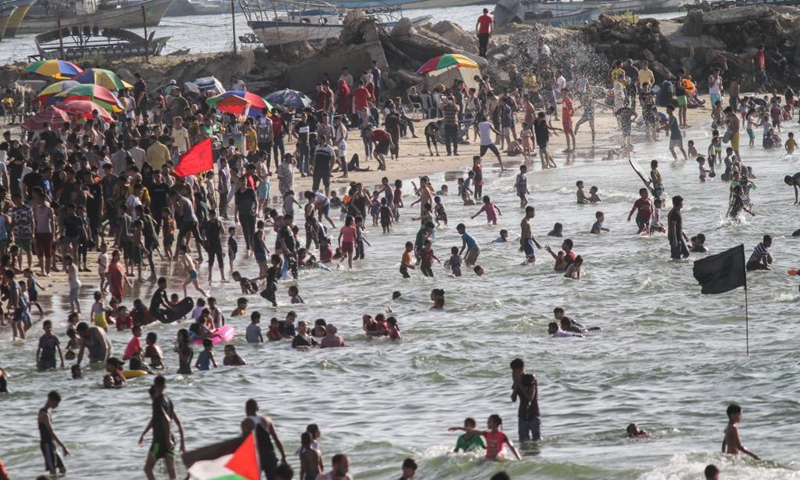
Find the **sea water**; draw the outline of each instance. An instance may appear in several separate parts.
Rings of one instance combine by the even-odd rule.
[[[397,478],[403,458],[417,458],[419,479],[485,479],[504,468],[516,479],[588,479],[696,480],[707,463],[718,464],[727,480],[797,479],[798,359],[794,327],[799,282],[785,273],[797,264],[798,241],[790,236],[798,226],[792,190],[783,183],[783,176],[800,170],[800,156],[743,147],[742,156],[758,175],[752,195],[756,215],[734,224],[725,218],[729,186],[718,178],[700,184],[696,162],[671,161],[666,141],[638,145],[633,158],[645,172],[651,158],[659,159],[667,193],[685,197],[684,224],[687,234],[705,233],[712,254],[743,243],[748,254],[765,233],[774,235],[774,270],[749,274],[749,357],[746,353],[745,295],[742,289],[720,295],[701,295],[690,262],[672,263],[664,234],[641,238],[626,218],[642,184],[625,160],[602,161],[601,156],[612,140],[603,138],[593,159],[585,149],[569,167],[557,152],[558,170],[529,172],[530,201],[538,209],[533,224],[538,241],[558,248],[562,240],[545,236],[555,222],[563,222],[565,235],[584,258],[584,278],[574,281],[553,272],[550,255],[539,250],[537,265],[521,265],[523,254],[518,251],[519,224],[523,216],[512,188],[517,168],[508,158],[505,174],[487,157],[485,193],[503,210],[497,226],[486,225],[483,216],[469,220],[479,207],[464,207],[455,195],[443,197],[450,224],[438,227],[434,251],[444,261],[452,246],[462,246],[454,225],[463,221],[481,246],[482,279],[465,269],[463,278],[452,278],[437,264],[433,280],[415,272],[405,281],[397,271],[405,241],[413,240],[419,224],[410,220],[417,207],[401,209],[401,220],[389,236],[370,226],[365,235],[372,244],[352,271],[301,270],[299,286],[307,305],[290,305],[285,283],[280,284],[277,310],[251,295],[249,311],[260,310],[264,332],[273,316],[283,319],[290,309],[309,324],[319,317],[337,325],[350,348],[293,351],[287,341],[254,346],[244,343],[245,318],[226,318],[239,332],[234,343],[248,367],[226,367],[187,376],[176,375],[177,355],[171,350],[177,331],[190,323],[146,326],[158,335],[166,356],[168,390],[185,430],[189,450],[238,434],[246,399],[257,398],[264,413],[272,417],[294,467],[300,435],[309,423],[318,423],[326,466],[334,453],[348,453],[356,479]],[[7,329],[0,344],[0,363],[10,375],[10,394],[0,397],[3,420],[0,453],[15,478],[32,478],[43,471],[35,418],[48,390],[57,389],[64,399],[54,415],[55,430],[73,454],[65,459],[72,479],[139,479],[150,438],[141,449],[136,442],[152,414],[147,389],[153,377],[140,377],[121,390],[101,389],[102,368],[85,369],[83,380],[69,380],[69,369],[37,374],[33,362],[41,324],[36,322],[25,345],[12,344]],[[490,414],[501,414],[508,437],[517,443],[516,404],[511,403],[510,360],[524,358],[528,372],[538,375],[544,442],[519,446],[524,460],[483,463],[476,454],[451,454],[457,435],[446,430],[473,416],[482,428]],[[728,403],[743,405],[742,439],[763,461],[720,455]],[[361,329],[361,315],[382,313],[391,306],[404,336],[401,342],[367,338]],[[583,339],[549,339],[546,330],[556,306],[585,325],[603,328]],[[237,285],[215,280],[210,290],[227,316],[241,295]],[[52,299],[54,330],[65,346],[67,296],[55,294]],[[603,204],[576,205],[575,181],[598,186]],[[451,193],[470,161],[470,149],[462,149],[465,169],[431,176],[435,185],[449,184]],[[177,292],[184,273],[178,266],[161,264],[159,274],[169,276],[169,292]],[[88,313],[96,281],[93,274],[83,274],[82,309]],[[652,434],[648,440],[626,440],[625,426],[634,421]],[[445,289],[446,310],[429,311],[431,288]],[[596,211],[604,211],[610,234],[589,235]],[[686,131],[702,151],[710,140],[705,125]],[[110,331],[115,355],[122,354],[131,332]],[[257,276],[256,262],[239,257],[234,266],[246,276]],[[154,286],[138,284],[124,302],[152,296]],[[492,244],[502,227],[512,234],[508,244]],[[409,180],[404,182],[406,206],[414,200]],[[580,132],[578,145],[585,148],[588,132]],[[200,271],[201,284],[207,288],[205,265]],[[391,301],[394,290],[402,292],[401,300]],[[222,346],[214,349],[221,366]]]

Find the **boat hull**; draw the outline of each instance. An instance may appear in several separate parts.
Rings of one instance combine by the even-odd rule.
[[[0,38],[3,37],[12,16],[16,11],[18,7],[8,7],[0,11]]]
[[[285,44],[302,42],[317,43],[330,38],[338,38],[342,30],[343,26],[339,24],[335,25],[311,24],[300,24],[295,22],[275,21],[253,21],[247,23],[255,35],[264,46],[269,47]]]
[[[70,28],[74,26],[97,26],[103,28],[142,28],[144,25],[141,6],[145,7],[147,26],[154,27],[159,24],[173,0],[147,0],[133,4],[128,4],[114,10],[100,10],[91,14],[72,16],[61,16],[61,28]],[[29,14],[19,27],[18,33],[39,33],[58,30],[58,20],[56,15],[40,16],[33,17]]]
[[[583,1],[579,2],[559,2],[533,3],[529,4],[529,11],[540,13],[546,11],[550,11],[556,16],[562,16],[574,13],[600,5],[604,5],[603,12],[619,14],[629,12],[637,14],[646,14],[670,12],[678,10],[682,0],[621,0],[612,2],[608,0],[594,1]]]
[[[331,0],[327,2],[334,6],[348,9],[361,8],[400,7],[408,9],[427,9],[438,8],[436,9],[487,4],[492,3],[486,0]]]
[[[11,15],[6,29],[3,35],[4,38],[11,38],[15,37],[18,30],[25,17],[30,10],[32,6],[37,0],[24,0],[17,2],[17,10]]]

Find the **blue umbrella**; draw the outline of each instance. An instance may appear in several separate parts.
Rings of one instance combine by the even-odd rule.
[[[294,108],[298,108],[300,109],[311,106],[314,102],[308,97],[299,91],[288,89],[284,89],[268,94],[264,99],[274,105],[280,105],[284,107]]]

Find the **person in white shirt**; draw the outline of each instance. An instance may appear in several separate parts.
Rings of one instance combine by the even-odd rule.
[[[561,329],[558,323],[554,322],[550,322],[548,326],[548,332],[552,337],[557,338],[578,337],[583,339],[584,335],[577,333],[565,331]]]
[[[234,91],[247,91],[245,82],[240,78],[237,77],[239,76],[234,75],[231,80],[232,80],[231,90]]]
[[[551,52],[549,46],[545,44],[544,40],[541,36],[538,41],[538,48],[537,50],[539,55],[542,56],[546,57],[549,59],[551,55]]]
[[[554,89],[557,99],[560,98],[561,92],[567,85],[567,81],[563,74],[563,71],[559,70],[558,72],[558,76],[556,80],[555,89]]]
[[[341,116],[334,116],[334,128],[335,134],[333,142],[337,147],[337,154],[343,174],[342,178],[348,178],[347,161],[346,157],[347,155],[347,145],[348,133],[347,129],[342,122]]]
[[[481,158],[485,155],[487,151],[492,151],[496,156],[501,166],[501,171],[503,168],[502,159],[499,151],[493,140],[492,133],[494,133],[499,136],[502,136],[502,133],[494,128],[492,124],[483,116],[479,119],[478,128],[480,139],[480,151],[479,153]]]
[[[178,148],[179,153],[184,153],[190,149],[190,143],[189,134],[188,130],[183,127],[183,121],[181,117],[174,117],[174,125],[172,135],[174,141],[174,145]]]

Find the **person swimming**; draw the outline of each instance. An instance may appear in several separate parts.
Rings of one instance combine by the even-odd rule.
[[[628,425],[626,430],[627,434],[627,438],[631,439],[640,438],[649,438],[649,433],[642,429],[638,427],[637,423],[632,423]]]

